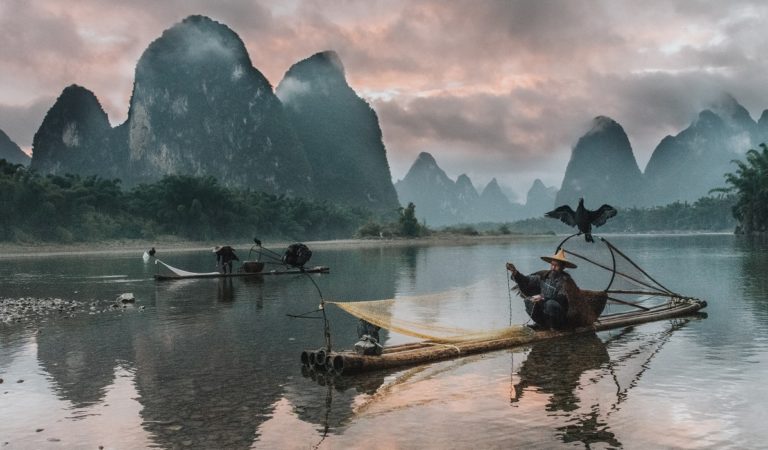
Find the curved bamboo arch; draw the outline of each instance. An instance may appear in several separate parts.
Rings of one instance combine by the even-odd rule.
[[[612,259],[611,277],[607,286],[603,291],[608,291],[612,285],[615,279],[616,273],[616,259],[615,254],[613,250],[613,246],[606,240],[603,237],[598,238],[605,244],[609,251]],[[579,236],[583,233],[579,232],[568,236],[559,243],[555,251],[555,253],[559,252],[567,241],[574,237]],[[589,259],[577,254],[563,249],[563,250],[572,255],[580,258],[592,263]]]

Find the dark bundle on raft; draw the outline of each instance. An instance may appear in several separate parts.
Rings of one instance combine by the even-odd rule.
[[[558,330],[530,331],[521,335],[507,338],[487,340],[469,341],[447,344],[429,341],[386,347],[380,356],[363,356],[349,351],[329,353],[324,349],[302,351],[301,358],[302,364],[315,370],[328,372],[334,374],[345,374],[402,367],[412,365],[426,363],[473,354],[525,345],[533,342],[580,333],[600,331],[693,314],[706,306],[706,302],[691,298],[674,298],[668,303],[642,311],[621,313],[604,316],[588,325],[566,330]]]

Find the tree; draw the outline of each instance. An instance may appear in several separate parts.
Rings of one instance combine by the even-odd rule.
[[[400,215],[399,222],[401,235],[409,237],[416,237],[420,235],[421,228],[415,215],[415,205],[410,201],[406,208],[400,208]]]
[[[731,186],[712,190],[716,192],[734,193],[736,197],[736,202],[732,209],[733,215],[739,223],[737,232],[749,234],[766,231],[768,216],[768,146],[764,143],[759,146],[761,150],[750,149],[746,154],[746,162],[738,160],[733,161],[737,166],[737,171],[725,174],[726,183]]]

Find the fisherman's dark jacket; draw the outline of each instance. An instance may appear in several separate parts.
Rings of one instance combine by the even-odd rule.
[[[538,271],[527,276],[517,271],[512,277],[519,287],[522,293],[527,296],[540,295],[546,300],[556,300],[566,311],[568,307],[568,301],[566,291],[566,285],[573,282],[569,274],[561,271],[559,272],[548,270]]]

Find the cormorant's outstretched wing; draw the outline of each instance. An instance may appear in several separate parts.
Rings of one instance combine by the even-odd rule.
[[[544,214],[547,217],[558,219],[564,223],[571,226],[577,226],[576,218],[575,213],[569,206],[564,205]]]
[[[599,209],[590,212],[590,221],[596,228],[606,223],[607,220],[617,214],[617,210],[609,205],[603,204]]]

